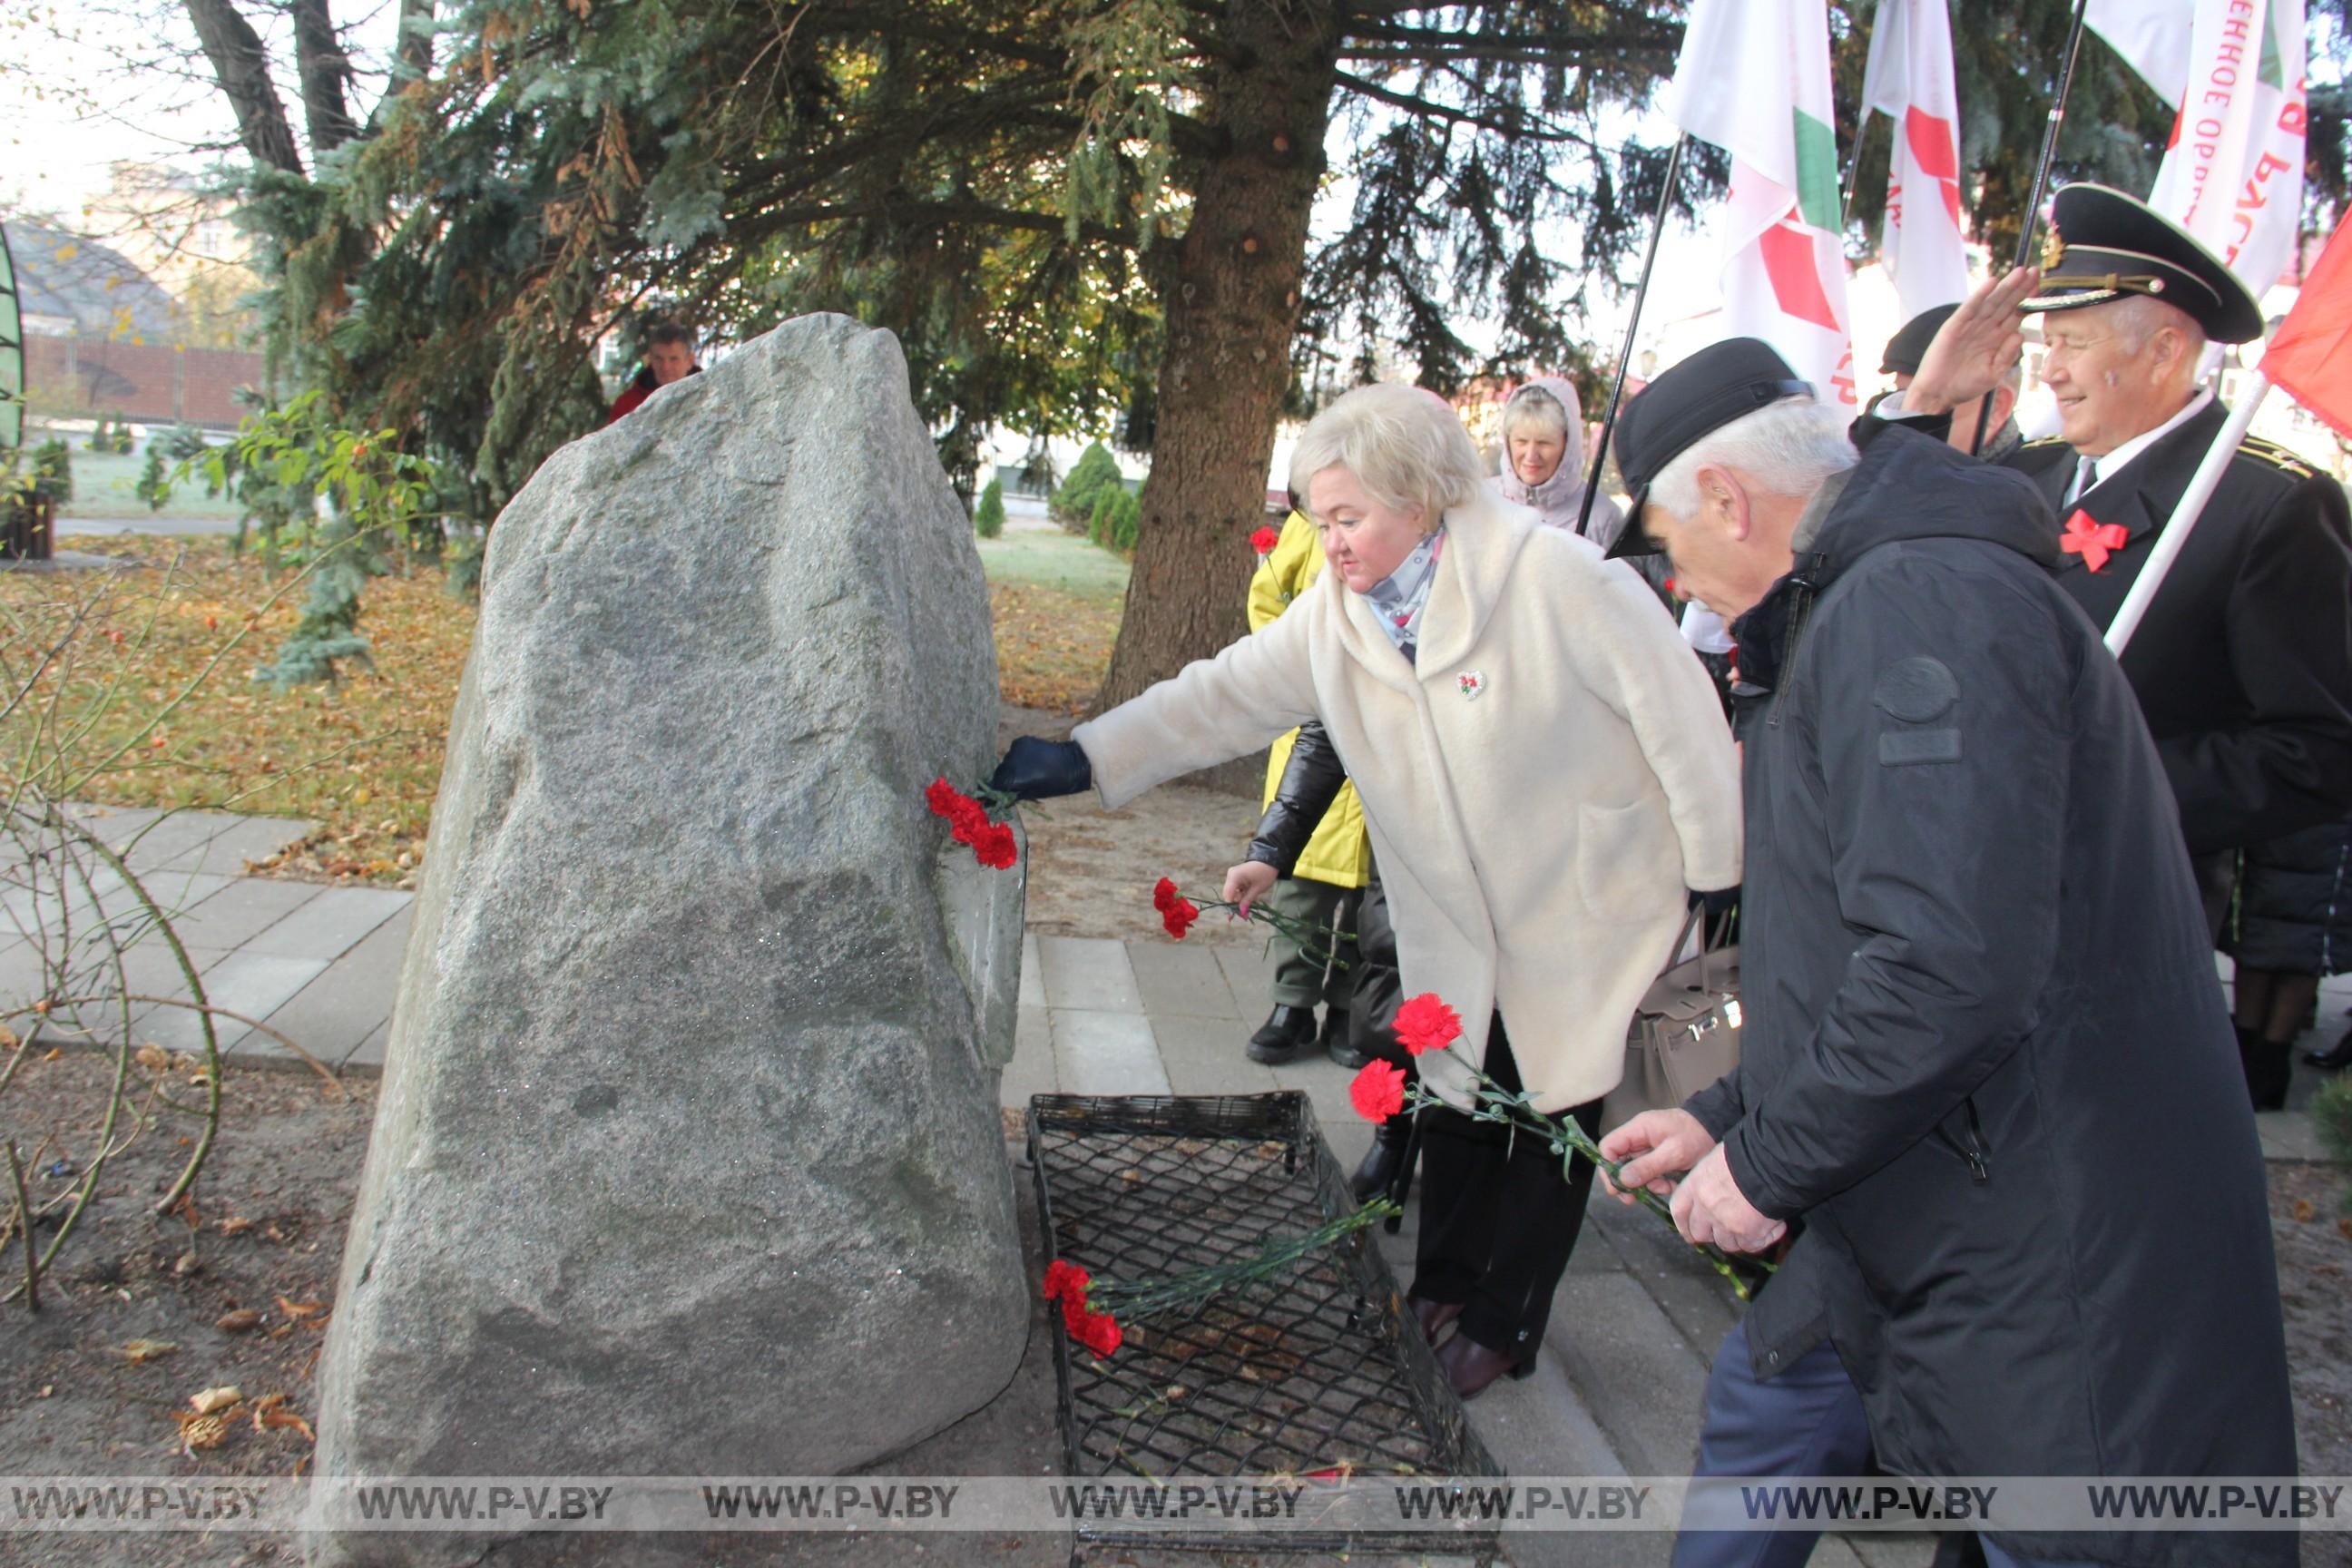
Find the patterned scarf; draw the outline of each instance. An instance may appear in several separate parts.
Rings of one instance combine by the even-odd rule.
[[[1442,524],[1438,530],[1424,538],[1387,578],[1369,588],[1363,595],[1372,608],[1385,635],[1411,662],[1415,658],[1420,617],[1426,602],[1444,542],[1444,530]]]

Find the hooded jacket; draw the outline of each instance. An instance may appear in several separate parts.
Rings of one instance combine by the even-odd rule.
[[[1270,626],[1076,730],[1103,802],[1113,809],[1158,783],[1255,750],[1293,725],[1319,717],[1359,794],[1389,901],[1406,994],[1437,991],[1464,1020],[1454,1055],[1421,1058],[1426,1081],[1456,1106],[1469,1103],[1467,1063],[1482,1063],[1491,1016],[1503,1012],[1523,1081],[1541,1109],[1557,1110],[1601,1098],[1622,1076],[1627,1023],[1679,931],[1685,886],[1713,890],[1739,880],[1737,782],[1729,736],[1706,675],[1638,577],[1595,549],[1481,490],[1445,514],[1448,540],[1431,581],[1415,660],[1398,651],[1368,603],[1328,572]]]
[[[1579,396],[1572,384],[1559,377],[1536,377],[1516,389],[1505,402],[1502,425],[1504,446],[1500,457],[1500,470],[1491,483],[1505,500],[1530,508],[1546,526],[1575,532],[1580,519],[1586,485],[1583,425]],[[1557,470],[1539,485],[1527,486],[1512,468],[1507,442],[1514,407],[1530,390],[1549,394],[1566,414],[1565,448]],[[1605,495],[1596,496],[1584,534],[1605,552],[1622,531],[1625,520],[1622,510]]]
[[[1738,1188],[1762,1212],[1805,1226],[1782,1275],[1758,1301],[1760,1317],[1818,1309],[1864,1399],[1880,1464],[1899,1475],[2187,1476],[2292,1474],[2294,1442],[2262,1157],[2166,775],[2131,690],[2089,621],[2053,579],[2055,525],[2029,480],[1965,458],[1930,436],[1862,421],[1864,452],[1790,574],[1737,626],[1743,678],[1772,690],[1768,710],[1744,728],[1747,870],[1742,903],[1743,1062],[1687,1107],[1719,1138]],[[1996,1537],[2025,1557],[2113,1563],[2293,1563],[2294,1536],[2118,1534]]]

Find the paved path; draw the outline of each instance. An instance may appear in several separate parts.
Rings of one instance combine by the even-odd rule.
[[[1736,1309],[1721,1281],[1646,1215],[1599,1200],[1560,1289],[1535,1376],[1496,1384],[1471,1407],[1476,1429],[1510,1471],[1523,1476],[1685,1474],[1693,1458],[1706,1368]],[[153,894],[179,910],[175,926],[217,1005],[262,1020],[331,1067],[380,1068],[413,895],[372,888],[322,886],[241,875],[244,865],[307,833],[310,824],[209,814],[93,810],[88,816]],[[1241,1047],[1265,1008],[1269,966],[1255,950],[1155,941],[1138,942],[1032,934],[1024,942],[1016,1053],[1003,1079],[1002,1103],[1017,1109],[1035,1092],[1223,1094],[1297,1089],[1307,1093],[1335,1151],[1352,1168],[1370,1134],[1346,1102],[1348,1072],[1321,1057],[1271,1069],[1247,1061]],[[1664,1564],[1663,1536],[1515,1535],[1509,1550],[1517,1568],[1567,1564]],[[20,868],[0,883],[0,1005],[16,1005],[39,971],[23,928],[57,909],[25,888]],[[1920,1568],[1932,1553],[1921,1537],[1865,1536],[1826,1542],[1813,1561],[1835,1568]],[[2260,1117],[2267,1152],[2284,1159],[2316,1153],[2306,1115],[2294,1111]],[[133,1037],[181,1048],[196,1044],[189,1014],[158,1007],[133,1018]],[[219,1038],[234,1061],[288,1063],[288,1054],[265,1034],[225,1024]],[[169,960],[152,938],[131,950],[133,984],[164,989]],[[2322,1032],[2333,1038],[2352,999],[2352,980],[2336,979],[2323,991]],[[1402,1278],[1410,1278],[1414,1215],[1381,1244]]]

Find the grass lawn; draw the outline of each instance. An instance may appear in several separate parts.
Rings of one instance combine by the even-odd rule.
[[[71,447],[74,496],[60,508],[60,520],[134,517],[235,519],[241,510],[233,500],[207,498],[201,479],[179,485],[162,511],[152,513],[146,502],[136,495],[136,487],[146,460],[146,441],[141,440],[130,455],[91,452],[85,447],[86,433],[58,431]],[[36,426],[26,429],[27,446],[53,433]]]
[[[438,568],[424,563],[367,587],[359,629],[373,643],[373,668],[352,668],[336,684],[280,692],[247,679],[295,625],[306,588],[229,552],[226,539],[75,535],[61,530],[61,547],[152,563],[146,569],[113,574],[0,574],[0,679],[13,694],[76,613],[88,613],[70,660],[42,678],[29,699],[0,719],[0,746],[14,772],[35,742],[87,725],[55,779],[70,796],[112,805],[195,806],[313,818],[321,827],[272,868],[293,875],[406,885],[421,859],[449,720],[475,623],[475,606],[447,595]],[[1003,690],[1007,701],[1077,713],[1101,681],[1121,613],[1128,563],[1071,535],[1026,533],[979,544],[990,584]]]

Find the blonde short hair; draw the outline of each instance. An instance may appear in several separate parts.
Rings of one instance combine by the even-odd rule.
[[[1425,529],[1434,530],[1445,511],[1472,499],[1486,479],[1476,451],[1460,420],[1444,399],[1422,388],[1385,382],[1360,387],[1342,395],[1307,425],[1293,451],[1289,488],[1303,499],[1315,475],[1335,467],[1346,468],[1374,498],[1402,510],[1421,510]]]

